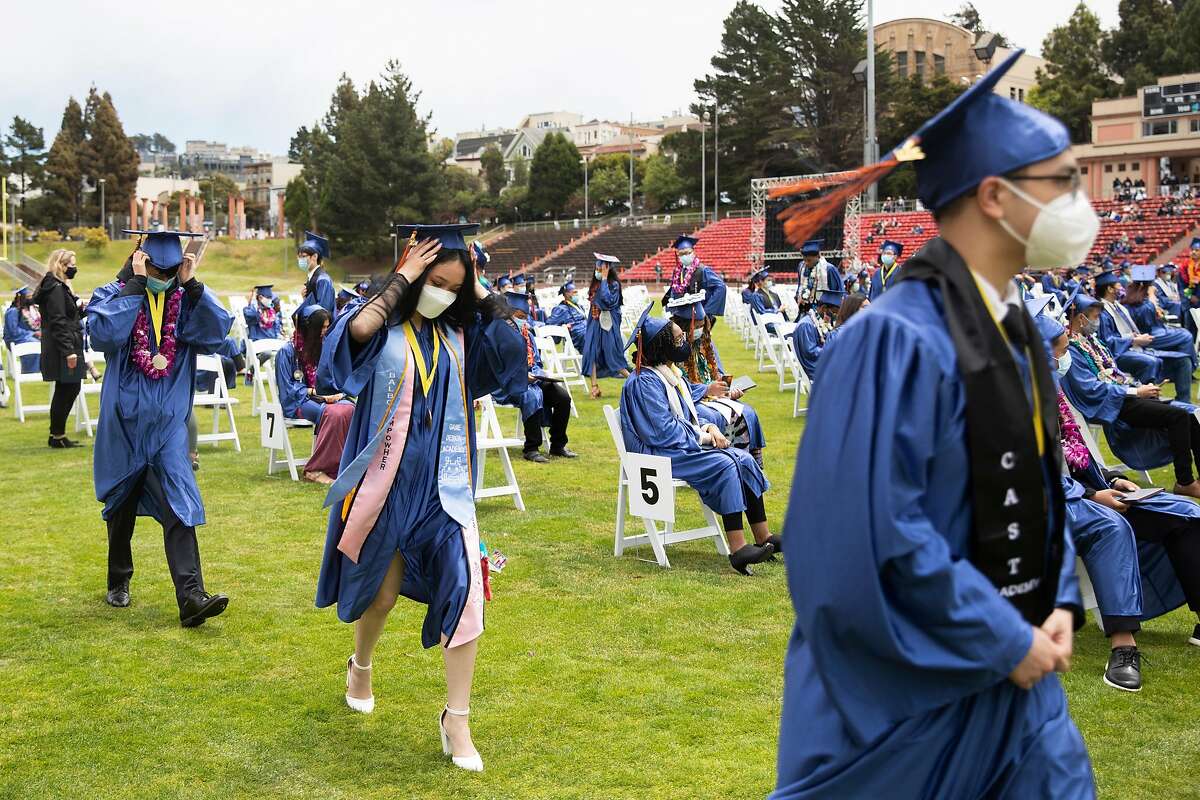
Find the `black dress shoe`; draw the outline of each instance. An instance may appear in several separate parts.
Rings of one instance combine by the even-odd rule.
[[[728,557],[731,565],[739,574],[748,575],[754,574],[749,570],[749,565],[763,562],[771,558],[774,552],[773,548],[768,544],[764,545],[746,544]]]
[[[65,437],[59,438],[51,436],[48,439],[48,446],[57,449],[71,448],[78,447],[80,444]]]
[[[1191,636],[1188,640],[1188,643],[1195,646],[1200,646],[1200,624],[1197,624],[1194,628],[1193,632]]]
[[[782,540],[780,536],[774,534],[767,537],[766,543],[771,545],[776,553],[783,554],[783,549]]]
[[[221,614],[227,607],[230,598],[220,594],[212,595],[202,591],[192,593],[186,596],[180,607],[180,618],[182,627],[195,627],[202,624],[208,618]]]
[[[1114,688],[1129,692],[1139,692],[1142,686],[1142,681],[1140,671],[1141,656],[1136,646],[1123,646],[1112,649],[1103,678],[1104,683]]]
[[[522,454],[525,460],[535,463],[549,463],[549,459],[538,451],[529,451]]]
[[[564,446],[560,448],[554,448],[549,451],[551,456],[566,458],[577,458],[578,454],[568,448],[569,447]]]
[[[124,608],[130,605],[131,599],[127,581],[118,586],[108,590],[106,596],[106,603],[117,608]]]

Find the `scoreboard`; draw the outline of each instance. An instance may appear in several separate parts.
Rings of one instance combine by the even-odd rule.
[[[1142,89],[1143,103],[1143,117],[1149,118],[1175,116],[1193,113],[1200,113],[1200,81],[1182,84],[1146,86]]]

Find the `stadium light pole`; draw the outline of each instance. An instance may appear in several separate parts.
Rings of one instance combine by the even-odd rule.
[[[634,169],[633,165],[634,155],[634,141],[633,126],[634,118],[631,111],[630,120],[630,127],[629,136],[630,140],[629,151],[629,205],[630,223],[632,224],[634,216]]]
[[[714,210],[713,221],[716,222],[719,218],[719,204],[720,200],[719,183],[719,107],[714,97],[713,117],[714,123]]]
[[[580,161],[584,169],[585,191],[584,220],[586,226],[589,220],[589,198],[588,165],[587,157],[585,155]]]
[[[699,119],[701,131],[701,202],[700,207],[701,219],[700,221],[703,226],[706,216],[706,128],[704,120],[704,107],[700,106]]]
[[[866,71],[866,103],[867,125],[866,135],[869,149],[867,163],[873,163],[878,160],[875,124],[875,54],[874,31],[873,0],[865,0],[867,12]],[[873,208],[877,202],[877,186],[873,182],[868,189],[868,199],[869,207]]]
[[[106,179],[102,177],[98,179],[100,190],[100,219],[101,227],[107,229],[105,221],[106,217],[105,212],[105,191]]]

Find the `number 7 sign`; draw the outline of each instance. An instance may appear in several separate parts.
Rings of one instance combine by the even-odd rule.
[[[283,449],[285,445],[284,439],[287,435],[282,409],[280,404],[260,404],[261,436],[261,446],[270,449]]]
[[[663,522],[674,523],[675,516],[674,486],[670,459],[666,457],[629,453],[626,456],[625,470],[629,483],[629,510],[633,515]]]

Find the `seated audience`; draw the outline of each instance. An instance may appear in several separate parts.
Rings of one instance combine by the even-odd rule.
[[[12,305],[5,311],[3,325],[3,341],[6,346],[35,342],[41,339],[41,321],[39,312],[34,304],[28,287],[22,287],[16,291]],[[25,373],[40,373],[40,352],[21,357],[21,370]]]

